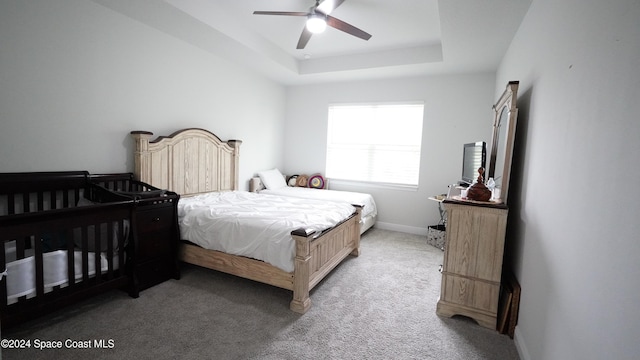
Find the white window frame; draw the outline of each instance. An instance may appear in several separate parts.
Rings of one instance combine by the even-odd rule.
[[[331,179],[332,183],[341,182],[349,183],[354,182],[378,186],[408,189],[417,189],[419,182],[424,115],[424,103],[414,101],[408,102],[384,103],[330,104],[328,110],[326,169],[326,176]],[[388,159],[381,162],[365,161],[377,154]],[[407,111],[407,118],[400,119],[397,114],[401,111]],[[394,174],[403,174],[395,178]],[[377,126],[380,131],[374,131]],[[403,165],[401,160],[406,160]]]

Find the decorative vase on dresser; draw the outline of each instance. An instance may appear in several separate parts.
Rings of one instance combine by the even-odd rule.
[[[447,216],[447,226],[442,274],[441,292],[436,311],[438,315],[449,317],[456,315],[463,315],[473,319],[482,326],[496,330],[501,283],[501,278],[508,208],[503,204],[466,202],[446,199],[443,203]]]

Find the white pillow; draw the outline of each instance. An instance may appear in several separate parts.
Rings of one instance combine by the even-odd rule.
[[[287,185],[284,178],[284,177],[276,167],[275,169],[263,171],[258,173],[258,175],[264,185],[267,189],[276,189],[288,186]]]

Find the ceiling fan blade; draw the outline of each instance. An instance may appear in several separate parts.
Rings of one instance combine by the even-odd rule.
[[[327,25],[362,39],[365,40],[369,40],[371,37],[371,35],[362,30],[355,27],[343,21],[331,16],[327,15],[326,19]]]
[[[297,49],[304,49],[306,45],[310,39],[312,34],[305,26],[302,33],[300,37],[297,45]]]
[[[306,16],[310,14],[307,12],[294,12],[274,11],[254,11],[253,14],[260,15],[275,15],[296,16]]]
[[[318,11],[326,15],[328,15],[334,10],[342,4],[345,0],[326,0],[317,6],[316,11]]]

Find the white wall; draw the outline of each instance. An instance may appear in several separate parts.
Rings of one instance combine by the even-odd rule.
[[[298,86],[288,88],[285,136],[284,172],[291,174],[325,172],[327,120],[329,104],[336,103],[413,101],[418,100],[424,101],[425,107],[420,179],[418,191],[395,190],[372,187],[331,186],[343,190],[364,191],[372,193],[379,209],[379,226],[407,232],[424,233],[429,225],[437,224],[439,219],[437,203],[427,200],[429,196],[445,193],[448,185],[460,180],[461,172],[463,143],[479,141],[490,141],[492,125],[492,105],[494,101],[495,73],[482,74],[441,76]]]
[[[242,139],[240,174],[242,188],[258,167],[281,165],[285,103],[285,88],[250,71],[90,1],[76,0],[3,0],[0,4],[0,106],[0,172],[71,170],[88,170],[95,173],[133,171],[133,143],[128,134],[133,130],[151,131],[158,135],[166,135],[184,127],[202,127],[215,133],[223,140]]]
[[[520,79],[520,121],[514,168],[516,183],[511,189],[508,248],[509,261],[521,283],[522,296],[516,340],[523,359],[636,359],[640,353],[640,310],[640,289],[637,285],[640,278],[640,195],[635,184],[640,177],[639,155],[640,150],[640,3],[636,0],[595,1],[573,0],[535,0],[532,5],[497,73],[496,93],[501,92],[508,80]]]

